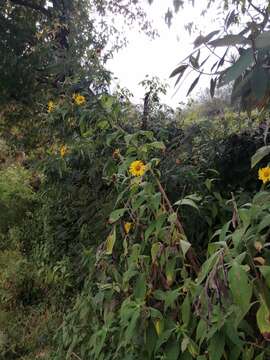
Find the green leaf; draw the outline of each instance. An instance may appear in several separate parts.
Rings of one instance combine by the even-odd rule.
[[[106,339],[107,334],[107,330],[104,328],[103,328],[96,334],[95,349],[95,357],[98,358],[103,347]]]
[[[229,353],[229,359],[232,360],[237,360],[239,359],[242,352],[242,349],[237,346],[230,346]]]
[[[270,335],[270,313],[265,303],[262,303],[259,308],[256,315],[257,323],[259,329],[262,335],[267,339],[269,339]]]
[[[174,330],[173,328],[171,329],[169,329],[161,333],[161,334],[156,344],[155,351],[156,352],[158,351],[163,344],[167,342],[171,335]]]
[[[191,199],[187,197],[185,198],[184,198],[174,203],[176,204],[173,205],[177,205],[182,206],[184,205],[192,207],[199,211],[199,208],[195,202]]]
[[[197,279],[197,284],[201,284],[204,280],[206,276],[207,276],[209,272],[212,268],[217,260],[218,256],[218,253],[215,253],[209,257],[203,264],[201,270]]]
[[[152,262],[155,262],[162,246],[162,245],[159,241],[158,243],[154,243],[151,248],[151,252]]]
[[[232,240],[235,248],[237,249],[240,245],[242,242],[242,240],[246,231],[246,227],[241,227],[237,229],[233,232],[232,236]]]
[[[191,245],[188,241],[184,240],[180,240],[180,246],[184,257],[185,257],[187,253],[191,246]]]
[[[138,306],[133,313],[131,317],[131,319],[129,323],[125,333],[126,339],[128,341],[130,341],[135,335],[136,331],[136,327],[138,320],[140,316],[140,309]]]
[[[148,326],[146,330],[146,334],[145,336],[146,338],[145,343],[146,351],[147,349],[149,359],[153,358],[152,357],[153,351],[154,351],[157,339],[156,332],[154,327],[151,323],[150,326]]]
[[[161,195],[160,193],[156,193],[156,194],[152,196],[149,198],[149,202],[151,206],[151,207],[154,211],[158,211],[161,201]]]
[[[188,352],[187,351],[182,354],[181,355],[180,360],[193,360],[193,359],[192,355]]]
[[[166,148],[163,142],[159,141],[154,141],[156,142],[152,142],[152,143],[148,145],[152,146],[150,147],[154,149],[163,150],[163,152]]]
[[[143,300],[145,298],[146,290],[146,278],[144,273],[140,274],[136,282],[136,284],[134,290],[134,296],[136,300]]]
[[[224,76],[222,80],[222,85],[226,84],[237,79],[254,61],[253,51],[252,49],[248,49],[242,54],[241,54],[239,58],[232,66],[225,70],[225,72]]]
[[[264,146],[258,149],[254,155],[252,156],[251,161],[251,168],[253,168],[265,157],[270,154],[270,146],[268,145],[269,146]]]
[[[220,360],[223,354],[224,350],[225,343],[225,339],[224,334],[220,332],[216,332],[212,338],[210,340],[209,349],[208,347],[209,355],[209,359],[212,360]]]
[[[184,337],[181,343],[181,349],[182,353],[185,352],[190,341],[189,337],[188,336],[184,336]]]
[[[266,266],[266,265],[264,266],[259,266],[259,269],[261,273],[266,281],[267,286],[270,288],[270,266]]]
[[[168,222],[171,224],[175,224],[175,223],[177,219],[177,213],[174,212],[170,214],[168,218]]]
[[[165,351],[166,356],[166,360],[177,360],[180,352],[180,348],[178,343],[176,342],[172,342],[174,343],[168,343],[168,345]]]
[[[213,46],[213,47],[232,46],[239,44],[248,44],[250,41],[246,39],[243,35],[227,35],[222,38],[217,39],[210,42],[209,45]]]
[[[262,353],[257,356],[256,356],[255,360],[264,360],[264,352],[262,352]]]
[[[234,261],[230,270],[229,269],[228,278],[230,287],[234,301],[234,303],[238,305],[242,312],[243,317],[249,310],[252,293],[252,286],[249,281],[248,276],[246,272],[243,268],[238,262]]]
[[[266,31],[264,32],[263,32],[259,35],[258,36],[255,40],[255,46],[257,49],[262,48],[266,48],[270,47],[270,31]]]
[[[258,226],[258,232],[260,232],[266,228],[268,228],[270,225],[270,214],[267,214],[261,221]]]
[[[112,231],[109,235],[106,240],[106,253],[107,255],[111,255],[113,250],[114,245],[116,240],[116,230],[115,225]]]
[[[178,289],[174,289],[176,290],[172,290],[166,291],[157,290],[154,292],[154,296],[157,300],[164,301],[164,311],[166,312],[167,309],[173,306],[180,294],[180,290]]]
[[[167,312],[165,311],[169,308],[173,308],[176,301],[180,294],[180,293],[179,289],[176,289],[172,291],[167,291],[166,294],[165,298],[164,311]]]
[[[234,323],[234,319],[230,320],[227,320],[223,328],[227,338],[236,346],[241,349],[243,348],[244,342],[240,338],[241,333],[239,333],[237,328]]]
[[[190,320],[191,312],[191,304],[189,295],[187,294],[185,297],[185,298],[181,307],[181,315],[184,325],[186,325],[187,328]]]
[[[188,350],[190,354],[191,354],[193,358],[197,357],[198,353],[199,353],[199,349],[196,343],[191,339],[190,340],[188,344]]]
[[[229,226],[230,228],[231,221],[228,222],[223,226],[219,235],[219,241],[221,242],[225,241],[227,232],[229,231]]]
[[[148,227],[145,232],[145,240],[147,241],[149,237],[153,234],[156,228],[156,221],[153,221]]]
[[[190,87],[188,91],[186,96],[189,96],[192,91],[196,86],[197,85],[201,75],[199,75],[193,82]]]
[[[207,333],[207,326],[208,326],[205,320],[201,318],[197,326],[196,333],[196,341],[199,341],[199,344],[200,346],[206,337]]]
[[[121,208],[123,209],[118,209],[113,211],[110,215],[109,222],[111,224],[119,220],[124,214],[126,210],[125,208]]]
[[[254,347],[248,347],[246,348],[245,348],[242,356],[242,360],[253,360],[254,358]]]

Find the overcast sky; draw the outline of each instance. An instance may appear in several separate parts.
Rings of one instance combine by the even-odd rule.
[[[192,20],[199,27],[204,35],[215,29],[214,20],[217,14],[211,11],[204,17],[200,15],[208,0],[200,0],[195,7],[187,6],[176,15],[170,28],[165,24],[164,17],[170,3],[168,0],[155,0],[151,6],[145,1],[145,9],[149,18],[153,21],[153,25],[158,31],[161,36],[153,40],[149,39],[145,34],[139,33],[137,29],[126,29],[126,35],[130,45],[120,50],[107,65],[117,78],[114,83],[128,88],[134,95],[134,101],[137,102],[143,98],[144,93],[143,88],[137,84],[144,79],[146,74],[159,77],[170,85],[167,96],[162,99],[165,103],[175,108],[180,101],[187,101],[186,95],[188,88],[196,74],[191,74],[183,83],[177,93],[173,96],[175,92],[174,84],[176,79],[169,80],[169,75],[179,63],[184,58],[192,51],[194,38],[199,35],[199,32],[190,36],[183,26]],[[193,97],[198,93],[199,88],[206,88],[211,80],[205,76],[200,82],[199,87],[194,90]]]

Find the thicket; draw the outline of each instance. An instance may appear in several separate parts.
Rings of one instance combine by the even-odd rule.
[[[252,9],[252,23],[248,22],[245,33],[221,35],[216,32],[195,41],[208,47],[238,45],[239,57],[211,81],[210,91],[212,97],[217,85],[234,79],[233,98],[236,90],[242,101],[232,106],[225,98],[208,98],[175,111],[160,103],[160,94],[167,90],[156,78],[143,80],[146,90],[143,108],[136,108],[124,89],[112,94],[109,89],[111,75],[106,71],[105,61],[108,54],[103,48],[115,30],[102,20],[98,24],[97,15],[122,14],[130,21],[138,20],[145,31],[151,30],[143,12],[136,2],[102,1],[37,2],[13,0],[0,3],[0,47],[3,51],[0,79],[0,212],[0,359],[68,359],[125,360],[148,359],[187,360],[268,359],[270,354],[269,240],[270,198],[268,189],[270,178],[269,158],[268,81],[261,89],[258,71],[268,75],[269,47],[268,8],[233,0],[225,22],[228,30],[231,25],[238,24]],[[200,73],[202,65],[197,50],[188,59],[191,64],[181,64],[171,76],[178,75],[178,83],[189,66]],[[252,98],[251,102],[244,113],[241,106]],[[175,0],[175,11],[181,5]],[[216,70],[224,68],[220,62]]]

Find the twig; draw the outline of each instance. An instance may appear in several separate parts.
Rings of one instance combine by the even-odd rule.
[[[72,352],[71,355],[73,356],[78,360],[82,360],[76,353]]]
[[[252,1],[248,0],[249,5],[259,13],[264,16],[265,16],[265,13],[262,11],[264,10],[262,10],[253,4]]]
[[[217,54],[216,54],[214,50],[212,50],[206,43],[204,44],[207,49],[215,56],[221,60],[223,60],[223,58]],[[229,63],[232,64],[233,64],[233,62],[228,60],[224,59],[224,61]]]
[[[195,68],[196,67],[192,66],[192,64],[189,64],[190,67],[195,71],[201,74],[202,75],[212,76],[216,75],[220,75],[222,72],[223,71],[212,72],[214,73],[205,72]]]

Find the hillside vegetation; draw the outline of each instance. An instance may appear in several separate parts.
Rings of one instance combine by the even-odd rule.
[[[105,17],[118,16],[139,27],[150,36],[156,35],[138,1],[52,1],[4,0],[0,5],[0,246],[0,360],[32,360],[36,359],[57,360],[266,360],[270,358],[270,229],[269,62],[269,2],[259,7],[249,1],[219,1],[225,13],[226,35],[220,30],[196,39],[194,52],[170,74],[179,82],[188,67],[200,74],[190,86],[189,95],[205,72],[200,58],[203,46],[213,51],[222,46],[227,53],[215,64],[209,88],[198,100],[190,100],[187,106],[174,110],[161,103],[160,99],[167,89],[157,78],[143,80],[145,95],[143,106],[135,106],[127,89],[109,90],[112,74],[106,70],[106,61],[125,41],[123,36]],[[180,10],[182,2],[174,1],[174,12]],[[219,87],[233,83],[220,92]]]

